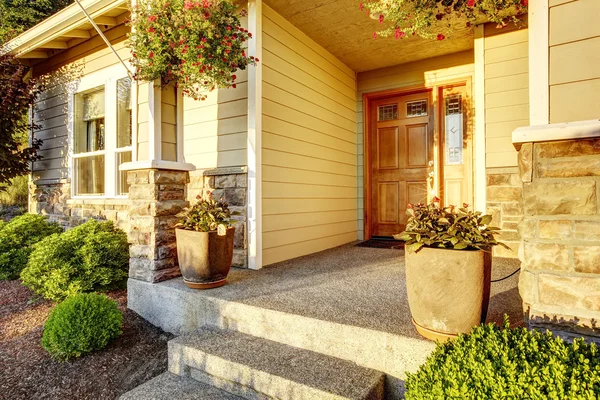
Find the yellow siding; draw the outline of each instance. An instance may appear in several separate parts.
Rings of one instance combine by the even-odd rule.
[[[363,104],[362,97],[364,93],[383,91],[392,89],[430,86],[471,76],[474,74],[474,55],[472,50],[449,55],[432,58],[376,70],[359,73],[357,85],[358,89],[357,102],[357,126],[356,124],[358,161],[357,167],[359,208],[357,214],[357,224],[359,231],[359,240],[364,237],[364,189],[363,134],[364,130],[363,119]]]
[[[35,77],[52,72],[54,74],[47,90],[40,95],[34,107],[34,122],[41,127],[33,133],[33,137],[44,140],[39,154],[44,158],[32,164],[32,180],[52,180],[68,178],[68,137],[67,124],[68,104],[67,83],[75,81],[82,76],[107,68],[119,63],[112,51],[108,49],[100,37],[95,37],[56,55],[35,66],[33,70]],[[125,41],[128,28],[122,25],[109,30],[105,34],[123,59],[127,60],[130,55]]]
[[[356,136],[356,86],[355,73],[272,10],[265,6],[263,18],[263,158],[263,261],[265,265],[319,251],[353,241],[357,239]]]
[[[576,0],[569,2],[554,1],[550,4],[549,41],[550,123],[570,122],[584,120],[600,118],[600,25],[597,20],[600,15],[600,0]]]
[[[486,167],[511,167],[517,165],[517,153],[512,144],[512,131],[521,126],[529,126],[529,119],[528,30],[509,28],[498,30],[494,25],[488,24],[484,30],[485,88],[486,153]]]
[[[161,154],[163,160],[172,161],[177,161],[177,98],[176,89],[171,86],[162,89],[161,98]]]
[[[206,93],[207,99],[203,101],[196,101],[184,96],[184,156],[186,162],[194,164],[198,170],[228,167],[241,167],[247,165],[248,87],[247,71],[237,71],[236,89],[225,89]],[[242,19],[242,25],[247,28],[247,18]]]

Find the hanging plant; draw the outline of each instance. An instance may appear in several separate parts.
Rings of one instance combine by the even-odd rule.
[[[247,54],[247,42],[253,35],[241,25],[241,18],[246,15],[244,11],[238,11],[236,6],[229,0],[139,0],[132,11],[130,42],[132,54],[131,62],[136,69],[135,78],[141,81],[153,81],[159,79],[163,85],[174,84],[181,89],[184,94],[195,99],[205,100],[207,91],[222,88],[236,87],[236,72],[255,64],[259,60]]]
[[[520,27],[523,23],[520,16],[527,13],[528,0],[373,0],[361,3],[360,10],[366,10],[367,14],[377,19],[383,24],[388,21],[391,25],[374,33],[374,37],[380,36],[393,36],[398,39],[414,35],[429,39],[443,40],[450,35],[457,24],[463,24],[467,27],[484,22],[496,23],[500,28],[512,23]]]

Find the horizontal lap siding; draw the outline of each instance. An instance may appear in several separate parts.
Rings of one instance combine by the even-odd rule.
[[[236,88],[223,89],[212,92],[206,92],[206,100],[194,100],[184,96],[184,151],[185,161],[193,164],[200,170],[229,167],[247,166],[248,92],[248,76],[247,71],[237,71]],[[247,28],[247,18],[243,18],[242,25]]]
[[[471,50],[457,53],[375,70],[364,72],[358,74],[357,115],[357,123],[356,127],[358,160],[357,172],[358,178],[358,202],[357,223],[360,239],[364,238],[364,163],[363,150],[364,143],[363,104],[362,97],[364,93],[369,93],[395,89],[430,86],[444,82],[460,79],[472,75],[474,71],[474,56]]]
[[[263,18],[263,140],[262,161],[263,185],[263,264],[269,264],[312,253],[353,241],[357,238],[356,216],[357,210],[356,175],[356,84],[354,72],[269,8],[265,6]]]
[[[44,140],[39,153],[43,158],[33,163],[32,170],[32,180],[52,180],[68,178],[68,96],[67,83],[76,82],[81,77],[119,63],[112,51],[108,49],[100,37],[96,37],[62,52],[46,60],[34,67],[34,76],[51,73],[48,87],[38,98],[33,109],[34,122],[39,128],[33,132],[33,137]],[[130,55],[129,50],[126,45],[126,35],[129,29],[124,26],[118,26],[105,33],[121,57],[127,60]],[[99,81],[99,86],[105,83]]]
[[[549,45],[550,123],[557,123],[596,119],[600,118],[600,25],[597,20],[600,15],[600,0],[577,0],[570,2],[559,2],[551,4],[549,27]]]
[[[517,165],[517,153],[512,143],[512,133],[515,128],[529,125],[529,111],[528,30],[511,28],[499,30],[492,23],[485,26],[484,35],[485,79],[486,159],[486,167],[512,167]]]

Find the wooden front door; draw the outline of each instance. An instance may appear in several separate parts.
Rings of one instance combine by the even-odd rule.
[[[406,206],[410,203],[427,203],[429,174],[433,171],[433,113],[431,90],[423,92],[371,101],[370,114],[371,125],[369,130],[370,156],[371,208],[369,216],[371,236],[391,236],[404,230],[407,221]]]

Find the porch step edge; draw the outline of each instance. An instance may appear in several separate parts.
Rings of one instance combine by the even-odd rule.
[[[166,372],[158,376],[143,384],[120,396],[118,400],[171,400],[175,399],[182,400],[241,400],[241,398],[228,392],[204,383],[200,382],[189,377],[178,376],[169,372]]]
[[[359,366],[355,363],[233,331],[227,331],[212,327],[205,327],[193,335],[181,336],[169,342],[169,371],[173,374],[190,377],[247,399],[310,399],[339,400],[343,399],[362,400],[383,400],[385,374],[381,372]]]

